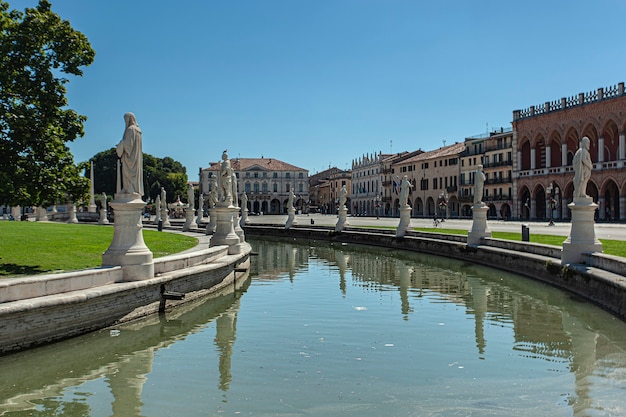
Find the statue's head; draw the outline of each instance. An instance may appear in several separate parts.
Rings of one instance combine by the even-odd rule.
[[[127,127],[133,125],[137,125],[136,119],[135,115],[131,112],[127,112],[124,116],[125,123]]]

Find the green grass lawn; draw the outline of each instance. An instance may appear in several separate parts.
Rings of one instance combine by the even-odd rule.
[[[626,242],[618,240],[599,239],[603,246],[603,252],[607,254],[623,257],[626,257]],[[532,233],[529,238],[531,243],[547,244],[548,245],[561,246],[566,237],[562,236],[554,235],[536,234]],[[452,234],[467,235],[468,230],[436,228],[414,228],[418,231]],[[491,233],[493,238],[517,241],[521,241],[522,239],[521,233],[511,232],[494,232]]]
[[[102,262],[102,255],[110,246],[113,235],[113,227],[79,224],[0,221],[0,276],[28,275],[61,271],[78,270],[100,266]],[[198,239],[188,236],[143,229],[143,234],[146,245],[153,253],[155,258],[183,251],[196,245]]]

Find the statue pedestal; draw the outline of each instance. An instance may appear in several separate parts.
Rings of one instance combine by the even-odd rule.
[[[216,216],[215,207],[209,209],[209,221],[205,229],[205,234],[207,235],[211,235],[215,233],[216,229]]]
[[[288,217],[285,225],[285,229],[289,229],[292,226],[297,225],[297,221],[295,218],[295,208],[291,207],[289,208],[288,209]]]
[[[47,210],[45,207],[37,207],[36,210],[36,221],[48,221]]]
[[[406,233],[410,227],[410,219],[411,208],[412,207],[409,206],[400,208],[400,221],[397,227],[396,233],[396,237],[404,237]]]
[[[349,223],[347,219],[347,208],[344,206],[338,210],[338,220],[335,227],[335,231],[338,232],[343,231],[344,227],[349,225]]]
[[[241,252],[240,239],[234,230],[233,219],[237,214],[238,208],[231,206],[227,207],[216,207],[211,210],[211,218],[215,217],[216,225],[215,231],[210,240],[209,247],[220,245],[228,245],[229,247],[228,254],[236,254]]]
[[[109,221],[107,217],[107,210],[102,208],[101,207],[100,214],[98,224],[102,225],[109,224]]]
[[[239,238],[241,243],[245,242],[245,236],[244,231],[241,226],[241,220],[238,215],[239,213],[239,208],[233,215],[233,225],[235,233]]]
[[[78,221],[76,213],[76,206],[73,204],[71,204],[69,215],[68,223],[78,223]]]
[[[171,224],[169,220],[169,216],[168,211],[166,208],[162,208],[160,212],[161,214],[161,218],[164,227],[168,227],[172,225]]]
[[[582,254],[588,252],[602,252],[602,244],[595,236],[595,225],[594,216],[598,205],[594,203],[591,197],[577,197],[572,203],[568,204],[572,215],[570,236],[563,242],[561,261],[562,264],[582,263]]]
[[[194,211],[193,209],[187,209],[185,213],[186,219],[182,229],[184,231],[188,231],[192,228],[197,228],[197,224],[195,220],[195,216]]]
[[[488,228],[487,223],[487,213],[490,208],[483,203],[476,204],[472,207],[473,213],[473,218],[472,229],[468,232],[467,243],[469,245],[478,245],[481,243],[481,239],[487,237],[492,237],[491,232]]]
[[[154,277],[154,266],[152,253],[144,243],[142,232],[142,210],[146,204],[137,194],[115,194],[115,200],[109,204],[114,210],[115,216],[113,241],[102,257],[102,266],[123,266],[123,281],[138,281]]]

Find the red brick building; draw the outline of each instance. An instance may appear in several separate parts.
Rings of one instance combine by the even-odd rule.
[[[623,82],[615,86],[549,102],[523,110],[513,111],[514,147],[517,151],[514,157],[514,188],[513,193],[516,197],[517,211],[521,219],[570,219],[570,210],[566,207],[572,200],[574,174],[572,164],[573,157],[579,146],[579,140],[586,135],[591,141],[590,152],[594,166],[586,193],[599,205],[598,219],[626,220],[626,96]]]

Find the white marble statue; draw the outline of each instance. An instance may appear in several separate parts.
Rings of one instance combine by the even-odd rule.
[[[231,168],[231,186],[232,188],[231,193],[233,197],[233,204],[238,207],[238,202],[237,198],[238,192],[237,178],[234,169]]]
[[[218,190],[217,177],[210,177],[210,181],[211,185],[208,197],[209,208],[213,208],[218,202],[219,201],[218,194]]]
[[[347,190],[345,186],[346,185],[343,185],[339,193],[339,204],[340,208],[345,208],[346,200],[347,202]]]
[[[295,194],[294,194],[293,190],[290,190],[288,201],[287,205],[288,209],[293,209],[294,207]]]
[[[143,180],[143,165],[142,142],[142,133],[136,121],[135,115],[129,112],[124,115],[126,127],[123,137],[116,149],[117,155],[121,159],[122,177],[122,188],[121,193],[128,194],[137,194],[142,197],[144,193]]]
[[[106,214],[107,208],[107,197],[104,191],[101,196],[101,211],[104,211]]]
[[[192,184],[190,184],[189,183],[187,192],[188,204],[188,210],[189,210],[193,211],[195,207],[194,204],[194,189]]]
[[[241,208],[242,210],[246,210],[247,209],[248,199],[247,195],[244,191],[241,196]]]
[[[408,202],[408,198],[409,190],[412,186],[412,185],[408,179],[408,175],[404,175],[401,184],[400,198],[399,203],[401,208],[404,208],[409,206]]]
[[[204,217],[204,197],[202,192],[199,193],[199,197],[198,210],[199,210],[198,217],[200,218]]]
[[[484,191],[484,185],[486,177],[483,171],[483,165],[478,165],[476,172],[475,170],[474,183],[474,201],[473,199],[475,205],[481,205]]]
[[[161,204],[160,209],[163,210],[167,210],[166,196],[166,192],[163,186],[161,189]]]
[[[589,151],[590,141],[588,137],[583,137],[580,141],[579,148],[575,154],[573,159],[574,175],[573,186],[574,184],[574,198],[585,198],[589,196],[586,193],[587,183],[591,176],[591,172],[593,167]]]
[[[233,186],[232,182],[233,172],[228,155],[226,149],[223,153],[219,179],[219,188],[221,192],[221,195],[218,200],[228,203],[228,205],[232,204],[233,198]]]

